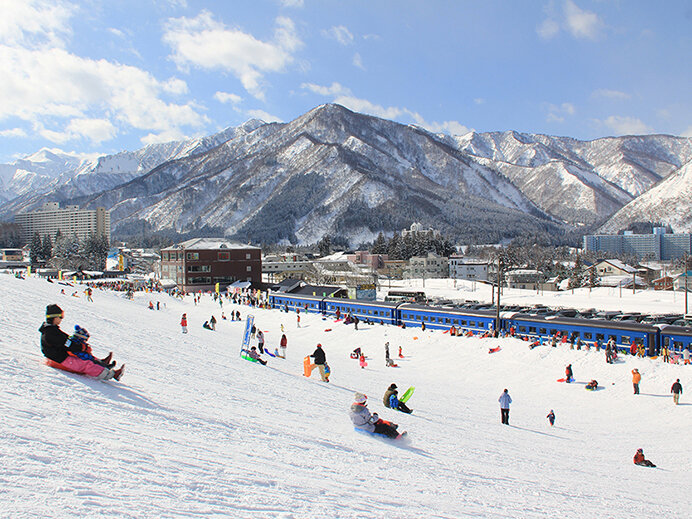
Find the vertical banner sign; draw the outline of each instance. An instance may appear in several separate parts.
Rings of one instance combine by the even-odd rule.
[[[216,294],[219,294],[220,285],[221,284],[217,283],[216,282],[215,289]]]
[[[249,350],[250,341],[251,337],[251,330],[253,326],[254,322],[254,315],[249,315],[247,316],[245,332],[244,333],[240,351],[240,355],[242,355],[243,350]]]
[[[58,278],[59,280],[63,280],[62,273],[61,269],[58,273]]]
[[[118,256],[118,270],[122,272],[124,269],[124,263],[123,256],[124,255],[120,254]]]
[[[31,276],[31,266],[27,266],[27,276]]]

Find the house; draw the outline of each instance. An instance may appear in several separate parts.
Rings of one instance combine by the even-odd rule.
[[[508,287],[513,288],[537,290],[542,282],[544,277],[544,272],[533,269],[516,269],[505,272]]]
[[[195,238],[161,250],[161,277],[173,280],[182,291],[213,291],[217,283],[222,290],[236,281],[248,281],[254,283],[261,283],[262,269],[261,248],[234,242],[221,238]]]
[[[459,279],[475,281],[484,281],[488,280],[488,262],[478,259],[469,258],[457,255],[452,255],[449,259],[449,277],[455,279]]]
[[[425,256],[414,257],[410,258],[408,266],[406,269],[406,275],[410,278],[448,278],[448,258],[440,256],[434,253],[430,252]]]
[[[674,290],[677,291],[692,291],[692,271],[687,271],[686,273],[684,272],[674,277],[673,284]]]
[[[602,260],[596,263],[590,268],[594,268],[599,277],[614,276],[623,276],[627,275],[631,276],[637,274],[637,269],[618,260],[614,259],[610,259],[606,260]]]
[[[674,278],[668,275],[652,280],[650,284],[653,286],[654,290],[673,290],[674,282]]]
[[[372,270],[378,270],[384,268],[385,262],[388,258],[388,254],[372,254],[368,251],[357,251],[354,253],[345,255],[349,261],[360,266],[364,266]]]

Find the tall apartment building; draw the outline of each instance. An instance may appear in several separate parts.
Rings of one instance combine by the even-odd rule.
[[[38,211],[16,214],[13,220],[20,226],[23,243],[29,243],[36,232],[42,237],[48,234],[53,240],[59,229],[63,236],[71,237],[76,234],[81,241],[91,236],[104,234],[110,242],[110,213],[101,207],[94,210],[80,209],[79,206],[73,205],[60,208],[59,203],[45,203]]]
[[[669,234],[662,228],[654,228],[653,234],[634,234],[630,232],[620,235],[588,235],[583,238],[584,249],[590,251],[603,251],[614,255],[625,254],[632,254],[640,258],[650,257],[653,259],[667,261],[680,258],[687,254],[692,254],[692,234]]]

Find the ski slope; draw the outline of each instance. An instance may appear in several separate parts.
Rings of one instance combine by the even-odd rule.
[[[674,406],[669,388],[676,378],[692,393],[692,366],[665,365],[659,361],[626,358],[616,365],[606,365],[602,353],[543,347],[531,350],[518,339],[481,339],[452,337],[439,331],[362,325],[360,330],[310,314],[301,316],[301,328],[297,328],[295,314],[224,304],[225,313],[239,308],[243,318],[252,312],[271,349],[278,345],[283,322],[288,338],[287,360],[270,358],[267,368],[238,358],[244,322],[221,321],[219,307],[206,295],[199,306],[164,295],[137,293],[131,302],[117,293],[95,290],[94,302],[59,294],[61,286],[32,278],[24,280],[0,273],[3,324],[0,339],[0,517],[87,517],[382,518],[687,517],[692,509],[688,480],[692,459],[689,437],[692,424],[692,398],[684,393],[679,406]],[[114,358],[128,367],[122,382],[102,382],[48,368],[40,352],[38,329],[49,303],[58,303],[67,313],[61,328],[69,333],[76,323],[90,330],[95,354],[115,353]],[[354,431],[347,414],[355,390],[369,395],[369,408],[409,432],[409,439],[397,443]],[[333,373],[329,384],[302,376],[302,358],[321,342]],[[406,415],[384,408],[380,398],[393,381],[403,390],[417,386],[410,404],[415,414]],[[506,386],[513,399],[509,427],[500,424],[498,397]],[[397,368],[384,368],[384,342],[388,340],[393,355],[401,344],[405,355]],[[639,446],[658,468],[635,467],[631,459]],[[636,366],[642,372],[641,395],[633,396],[630,370]],[[364,370],[348,353],[359,345],[369,358]],[[556,383],[571,362],[577,383]],[[201,324],[214,313],[219,321],[215,333],[202,329]],[[182,336],[179,323],[182,312],[187,312],[190,333]],[[594,377],[604,389],[587,393],[583,385]],[[551,429],[545,416],[554,408],[557,425]],[[161,302],[161,311],[147,310],[149,300]],[[503,348],[490,356],[487,349],[499,345]]]

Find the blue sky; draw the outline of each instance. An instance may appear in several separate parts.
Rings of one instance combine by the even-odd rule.
[[[493,0],[360,1],[356,0],[120,0],[114,1],[0,0],[0,162],[8,162],[46,147],[83,154],[136,150],[146,144],[202,135],[255,118],[271,121],[289,121],[321,103],[336,102],[358,111],[453,134],[513,130],[590,139],[611,135],[658,133],[692,136],[692,5],[689,1],[559,0],[521,2]]]

